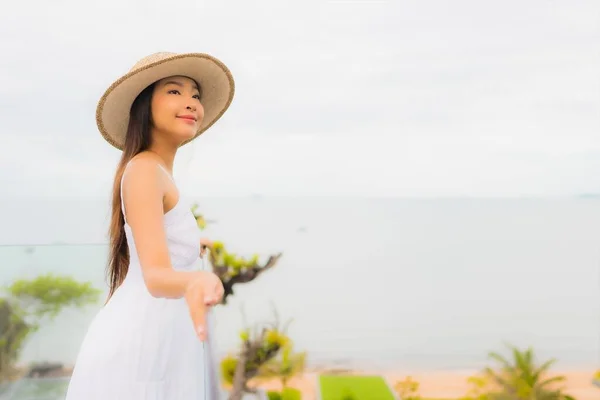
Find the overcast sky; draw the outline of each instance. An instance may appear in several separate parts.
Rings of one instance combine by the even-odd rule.
[[[236,97],[227,114],[198,140],[182,149],[176,168],[177,178],[199,196],[242,195],[478,196],[569,195],[600,190],[600,1],[511,1],[212,1],[168,2],[164,0],[83,2],[71,0],[39,1],[5,4],[0,20],[0,177],[3,191],[13,196],[106,196],[119,153],[102,139],[94,122],[95,106],[104,89],[143,56],[158,51],[209,52],[227,63],[236,78]]]

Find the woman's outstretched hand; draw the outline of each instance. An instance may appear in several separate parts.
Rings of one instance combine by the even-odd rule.
[[[212,272],[206,271],[198,271],[198,275],[190,281],[186,289],[185,298],[193,323],[195,329],[198,336],[202,341],[206,340],[207,335],[206,316],[209,307],[213,306],[221,302],[224,293],[224,289],[220,278]]]

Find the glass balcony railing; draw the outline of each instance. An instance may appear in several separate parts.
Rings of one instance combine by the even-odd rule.
[[[51,400],[64,399],[70,371],[75,359],[81,341],[89,323],[98,309],[102,306],[106,293],[106,286],[104,282],[104,272],[107,250],[105,244],[92,245],[5,246],[0,247],[0,283],[3,288],[0,298],[17,306],[21,305],[10,289],[15,282],[39,282],[39,278],[51,274],[58,278],[70,278],[74,284],[88,284],[97,291],[97,301],[91,301],[81,308],[67,304],[61,307],[42,297],[46,288],[36,287],[38,299],[28,299],[27,306],[21,310],[27,313],[23,319],[27,326],[20,332],[25,332],[25,339],[20,346],[11,346],[5,341],[0,343],[5,358],[14,353],[17,358],[14,365],[3,365],[3,375],[9,375],[13,378],[20,376],[20,380],[6,382],[0,385],[0,399],[5,400],[46,399]],[[6,339],[11,339],[11,326],[6,325],[7,313],[15,313],[17,309],[3,307],[1,311],[0,324],[4,329],[0,334]],[[39,317],[33,315],[37,306],[45,303],[60,307],[59,313],[54,317],[49,312]],[[45,375],[41,380],[39,374]]]
[[[274,207],[245,210],[220,222],[207,237],[225,237],[227,246],[246,256],[258,251],[262,256],[283,251],[279,264],[253,282],[235,285],[234,295],[216,309],[217,340],[221,358],[239,348],[239,333],[247,324],[271,319],[273,303],[282,320],[294,319],[288,331],[297,349],[308,352],[308,369],[318,375],[324,369],[383,371],[399,378],[397,371],[476,371],[489,364],[488,352],[505,350],[504,343],[533,348],[540,361],[557,358],[556,374],[582,370],[579,381],[591,384],[595,371],[600,367],[598,233],[600,210],[597,202],[531,200],[500,206],[499,202],[458,203],[384,203],[389,209],[371,207],[364,215],[329,207],[301,215]],[[18,280],[30,281],[47,274],[67,277],[78,283],[87,283],[100,291],[97,300],[82,307],[65,306],[55,318],[43,317],[38,331],[31,332],[18,350],[15,374],[28,375],[32,367],[48,366],[43,379],[32,377],[0,385],[0,400],[63,399],[70,371],[88,326],[106,298],[105,272],[108,247],[104,244],[59,244],[43,246],[0,246],[0,284],[6,288]],[[269,220],[271,225],[259,224],[278,211],[293,217]],[[254,218],[240,225],[237,218]],[[5,299],[11,294],[5,289],[0,296]]]

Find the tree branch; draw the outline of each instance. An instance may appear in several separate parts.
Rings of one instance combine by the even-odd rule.
[[[223,265],[213,264],[213,272],[218,275],[222,282],[224,287],[224,293],[222,303],[226,305],[227,297],[234,294],[233,285],[240,283],[246,283],[254,280],[261,274],[275,266],[283,253],[279,253],[270,257],[264,265],[255,264],[242,269],[237,275],[229,276],[230,267],[227,265]]]

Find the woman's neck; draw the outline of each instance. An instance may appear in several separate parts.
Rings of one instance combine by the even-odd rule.
[[[171,175],[173,175],[173,168],[174,160],[176,152],[176,149],[170,149],[165,146],[160,147],[158,146],[152,146],[147,150],[157,155],[164,162],[164,166]]]

